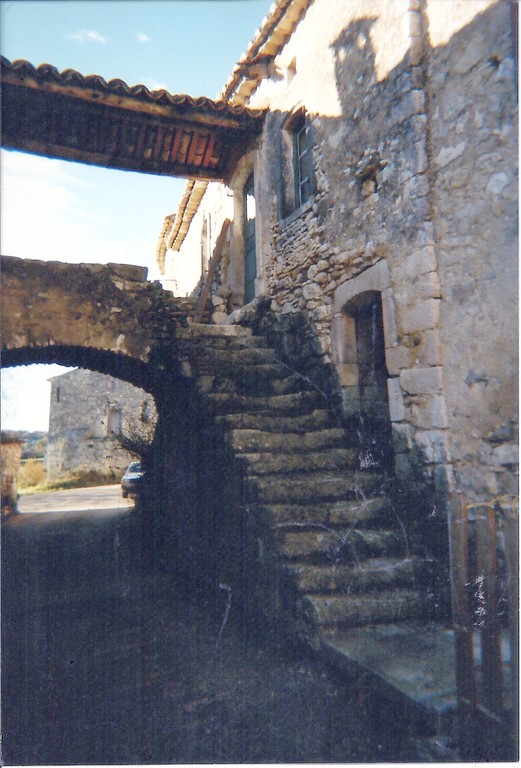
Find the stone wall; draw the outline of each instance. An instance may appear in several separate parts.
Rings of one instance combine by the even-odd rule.
[[[115,378],[89,370],[77,369],[51,379],[51,402],[47,460],[47,476],[50,481],[65,473],[81,470],[112,474],[115,482],[119,481],[125,469],[135,456],[123,447],[114,432],[137,442],[152,439],[157,417],[154,401],[151,395],[136,387]]]
[[[429,64],[432,124],[431,146],[436,254],[441,286],[440,338],[443,351],[443,371],[450,452],[458,483],[479,499],[517,492],[517,378],[518,364],[515,343],[518,325],[517,112],[511,28],[511,8],[509,3],[479,3],[480,13],[471,18],[466,4],[460,4],[459,13],[448,19],[443,1],[430,0],[426,9],[433,47]]]
[[[304,324],[312,328],[324,365],[333,367],[346,416],[355,415],[360,402],[360,378],[353,314],[365,297],[377,295],[381,303],[389,408],[398,477],[426,499],[426,483],[438,492],[425,504],[445,503],[447,490],[461,488],[473,499],[512,491],[516,415],[515,358],[515,189],[512,179],[517,160],[510,4],[507,0],[467,0],[463,3],[440,0],[314,0],[270,65],[271,76],[262,79],[247,101],[252,107],[270,107],[256,152],[242,162],[249,167],[229,183],[234,192],[235,216],[227,288],[241,298],[229,275],[240,275],[244,250],[240,235],[240,181],[254,170],[257,211],[257,292],[272,296],[274,310],[280,317],[304,315]],[[288,158],[291,127],[303,109],[313,135],[314,193],[303,205],[288,213]]]
[[[127,365],[134,370],[128,380],[135,381],[161,345],[170,337],[179,317],[184,315],[182,306],[156,282],[146,282],[147,268],[121,264],[73,264],[24,259],[2,255],[1,259],[3,300],[1,310],[2,335],[1,344],[6,363],[12,365],[36,362],[61,362],[69,366],[73,348],[93,358],[100,350],[105,358],[112,356],[114,367],[118,357],[121,366]],[[65,347],[67,360],[60,360],[58,356]],[[82,365],[83,361],[76,360],[73,364]],[[27,351],[26,359],[20,357]]]
[[[206,275],[209,263],[218,238],[222,221],[233,216],[233,207],[230,192],[222,185],[214,182],[207,185],[202,202],[195,215],[181,250],[168,250],[165,257],[164,280],[170,290],[177,296],[188,296],[200,291],[201,282]],[[226,264],[226,252],[223,259]],[[186,257],[187,252],[191,257]]]

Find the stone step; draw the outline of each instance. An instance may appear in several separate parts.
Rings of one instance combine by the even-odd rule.
[[[181,336],[176,334],[179,350],[184,354],[192,354],[196,356],[202,351],[206,350],[210,345],[213,350],[240,350],[252,348],[267,348],[267,339],[263,336],[229,336],[231,335],[224,336],[212,335],[214,336],[189,335],[186,329],[180,329],[186,333]]]
[[[225,375],[207,370],[203,372],[204,368],[185,361],[182,365],[182,370],[185,376],[192,378],[196,377],[197,386],[200,391],[207,392],[233,392],[240,394],[254,396],[268,396],[297,393],[306,390],[311,390],[310,386],[304,386],[294,377],[286,376],[274,365],[261,365],[235,370],[231,366]]]
[[[344,472],[317,472],[309,473],[304,477],[272,477],[254,476],[249,479],[249,486],[257,491],[252,501],[291,503],[305,502],[310,503],[319,501],[334,500],[360,499],[370,495],[377,495],[382,489],[382,477],[378,474],[367,472],[354,473]]]
[[[192,354],[192,347],[190,347],[186,356],[196,372],[202,374],[211,374],[223,371],[227,376],[244,375],[243,369],[253,366],[260,373],[270,370],[278,377],[292,373],[287,367],[277,361],[275,353],[273,349],[255,347],[235,349],[217,349],[207,344],[197,350],[197,354]],[[263,370],[260,366],[264,366],[268,364],[275,367]],[[179,358],[183,361],[183,354]]]
[[[258,506],[258,512],[259,516],[269,521],[274,528],[283,528],[288,530],[305,528],[318,523],[328,526],[357,525],[357,527],[368,525],[374,525],[384,520],[389,520],[390,510],[389,500],[384,496],[380,496],[348,501],[327,501],[317,502],[313,498],[310,503],[292,504],[263,504]]]
[[[283,394],[292,394],[300,392],[306,389],[301,383],[291,377],[284,378],[262,377],[256,377],[252,370],[248,376],[233,379],[220,376],[220,375],[211,377],[199,376],[197,380],[197,384],[199,391],[214,392],[221,392],[226,391],[244,395],[257,396],[273,396]],[[307,390],[312,391],[310,386]]]
[[[406,587],[410,589],[415,589],[417,575],[425,565],[419,561],[411,559],[383,558],[376,558],[363,562],[360,566],[340,565],[316,565],[305,563],[287,563],[284,570],[295,581],[300,592],[318,594],[344,592],[366,592],[377,591],[399,587]]]
[[[251,329],[244,326],[236,325],[213,325],[202,323],[189,323],[186,328],[179,327],[176,332],[177,338],[212,337],[251,337],[252,333]]]
[[[232,429],[226,436],[226,442],[238,453],[257,453],[261,452],[278,453],[304,453],[321,449],[346,446],[346,436],[344,430],[332,428],[308,433],[274,433],[257,429]]]
[[[343,448],[328,448],[321,451],[316,451],[305,453],[270,454],[265,452],[261,453],[242,453],[237,457],[246,467],[247,475],[257,475],[303,473],[343,469],[347,470],[356,457],[356,451]]]
[[[367,595],[357,596],[345,595],[341,596],[307,595],[302,598],[300,608],[302,614],[312,625],[326,628],[335,626],[344,627],[362,626],[372,624],[390,623],[419,620],[423,617],[425,608],[424,603],[418,593],[413,590],[394,590],[390,591],[381,591],[376,595]]]
[[[311,531],[287,532],[280,536],[279,551],[286,558],[301,558],[306,557],[316,561],[317,559],[348,564],[361,565],[364,560],[375,557],[388,557],[394,555],[405,556],[403,537],[396,530],[338,529],[329,529],[325,526],[321,526]]]
[[[324,430],[330,424],[330,417],[328,411],[321,409],[316,409],[308,413],[290,416],[272,415],[266,412],[256,413],[232,413],[216,416],[216,423],[225,428],[240,430],[251,430],[274,434],[305,433]]]
[[[264,412],[268,415],[300,415],[313,411],[319,403],[320,397],[314,392],[301,392],[292,394],[257,397],[233,394],[210,393],[204,396],[204,402],[210,411],[215,415],[243,412]]]

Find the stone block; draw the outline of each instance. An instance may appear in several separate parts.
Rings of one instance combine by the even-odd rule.
[[[358,365],[350,363],[344,363],[336,366],[341,386],[344,387],[357,387],[359,382],[359,370]]]
[[[432,221],[424,221],[418,229],[416,235],[414,242],[418,247],[433,246],[434,244],[434,229]]]
[[[409,35],[412,37],[421,37],[422,33],[422,28],[421,15],[419,11],[415,10],[410,10],[407,15],[408,15],[409,27]]]
[[[419,331],[438,327],[440,315],[440,300],[436,299],[420,300],[408,307],[402,307],[400,311],[400,320],[401,330],[403,334],[411,334]]]
[[[492,460],[497,465],[509,466],[510,465],[517,466],[519,459],[519,454],[518,445],[513,443],[500,445],[493,449],[492,454]]]
[[[398,102],[393,105],[389,119],[390,124],[403,122],[415,115],[420,114],[425,112],[425,95],[422,89],[416,89],[410,91]]]
[[[212,322],[217,325],[222,323],[227,320],[228,316],[228,315],[224,312],[217,311],[212,314]]]
[[[421,275],[416,278],[414,282],[414,292],[417,299],[440,298],[440,281],[437,272],[430,272]]]
[[[404,183],[402,187],[403,192],[402,193],[404,200],[412,200],[416,202],[419,198],[426,197],[429,193],[429,180],[424,176],[415,175]]]
[[[442,391],[443,383],[442,367],[432,367],[430,368],[421,368],[405,369],[400,371],[400,384],[403,390],[409,394],[438,394]]]
[[[396,323],[395,303],[394,302],[393,292],[391,288],[382,291],[382,307],[385,345],[390,347],[398,343],[399,339],[398,331]]]
[[[392,422],[400,422],[405,420],[406,416],[406,410],[399,378],[390,378],[387,380],[390,416]]]
[[[354,318],[341,314],[333,317],[331,324],[331,337],[333,353],[333,359],[337,362],[341,363],[345,362],[352,363],[356,363],[357,358],[356,349],[356,332]]]
[[[312,315],[313,319],[317,321],[321,321],[326,320],[330,317],[331,313],[331,309],[330,305],[325,305],[325,304],[313,310]]]
[[[428,330],[423,332],[422,331],[420,344],[413,351],[415,357],[414,362],[419,365],[427,367],[430,366],[439,366],[442,362],[442,353],[440,336],[438,330]]]
[[[422,115],[416,115],[409,121],[408,126],[408,135],[412,141],[417,141],[424,140],[425,136],[427,120],[426,115],[420,114]]]
[[[445,399],[442,395],[425,395],[423,396],[415,396],[412,402],[412,419],[415,426],[421,429],[443,429],[448,427],[448,420]]]
[[[315,283],[306,283],[303,287],[303,296],[306,300],[310,300],[318,298],[322,293],[320,286]]]
[[[405,453],[413,449],[413,430],[410,424],[404,423],[392,423],[392,434],[394,450],[396,454]]]
[[[392,377],[399,376],[401,369],[410,367],[410,352],[408,348],[401,345],[387,348],[385,352],[386,363],[388,372]]]
[[[434,247],[431,245],[427,245],[406,256],[398,269],[410,278],[427,273],[436,271],[436,261]]]
[[[424,55],[425,48],[423,40],[421,37],[411,37],[409,49],[409,55],[411,66],[416,67],[421,63]],[[418,85],[420,83],[415,83]]]
[[[314,280],[317,284],[322,285],[323,285],[329,281],[329,274],[326,272],[320,272],[315,275]]]
[[[441,464],[449,461],[449,442],[447,433],[442,430],[417,430],[415,434],[415,440],[421,451],[425,459],[429,463],[436,463]]]
[[[442,168],[462,155],[466,147],[466,141],[464,140],[456,145],[452,146],[443,147],[434,159],[434,163],[438,168]]]
[[[508,176],[504,173],[494,173],[490,178],[486,188],[486,192],[490,195],[497,196],[501,194],[503,190],[508,184],[509,180]]]

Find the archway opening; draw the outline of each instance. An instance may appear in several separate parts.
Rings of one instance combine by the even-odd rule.
[[[2,397],[3,427],[22,442],[21,462],[18,468],[16,494],[18,502],[14,509],[20,512],[73,511],[77,508],[83,512],[107,509],[128,509],[128,503],[122,504],[121,482],[124,472],[133,460],[142,459],[145,466],[152,464],[152,450],[157,422],[157,413],[154,395],[139,385],[146,381],[143,364],[120,355],[102,354],[96,359],[96,351],[76,348],[46,347],[7,351],[2,362],[8,365],[3,377]],[[53,492],[113,485],[105,500],[92,492],[82,500],[77,492],[66,498],[55,499],[56,510],[47,503],[46,494]],[[34,443],[38,443],[38,452],[32,456]]]

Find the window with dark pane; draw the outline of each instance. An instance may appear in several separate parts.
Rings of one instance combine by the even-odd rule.
[[[313,196],[316,188],[313,155],[314,142],[312,126],[304,111],[300,110],[296,113],[291,115],[285,122],[282,133],[282,164],[281,214],[284,218],[297,210]]]
[[[312,193],[313,165],[313,157],[312,153],[313,145],[311,128],[303,115],[295,127],[294,136],[295,187],[295,197],[296,207],[299,207],[309,199]]]

